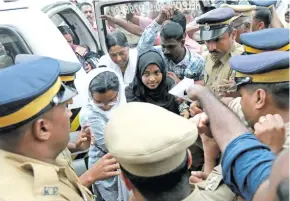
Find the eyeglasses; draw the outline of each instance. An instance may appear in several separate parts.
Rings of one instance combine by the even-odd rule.
[[[96,103],[94,102],[95,105],[99,107],[111,106],[115,106],[117,102],[118,101],[111,101],[113,102],[103,103]]]
[[[94,105],[98,106],[96,107],[102,107],[100,108],[107,106],[115,106],[117,102],[117,100],[118,94],[111,100],[113,101],[109,101],[104,103],[97,103],[95,102],[97,101],[93,100]]]

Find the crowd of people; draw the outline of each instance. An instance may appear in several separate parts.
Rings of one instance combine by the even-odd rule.
[[[6,201],[59,200],[82,201],[237,201],[289,201],[289,29],[284,26],[275,9],[276,1],[248,1],[250,5],[221,4],[192,21],[189,11],[180,10],[165,4],[158,13],[151,13],[146,17],[133,13],[127,14],[126,19],[106,14],[99,16],[106,24],[106,42],[108,53],[100,57],[85,45],[75,43],[73,33],[67,26],[58,26],[59,30],[79,58],[79,64],[33,55],[17,55],[14,66],[0,70],[0,90],[3,94],[0,98],[0,161],[1,165],[0,200]],[[75,75],[81,68],[85,68],[87,78],[84,86],[87,96],[79,115],[81,130],[76,142],[69,142],[71,112],[67,107],[78,93],[74,85]],[[75,175],[71,152],[88,150],[88,165],[89,169],[79,177]],[[97,30],[93,7],[87,2],[81,4],[72,0],[86,16],[93,28]],[[186,100],[171,94],[170,90],[186,79],[192,79],[191,85],[183,89]],[[119,28],[140,37],[136,47],[131,47],[128,38]],[[284,17],[288,24],[289,8]]]

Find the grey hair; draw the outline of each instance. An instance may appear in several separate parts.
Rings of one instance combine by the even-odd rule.
[[[107,43],[107,47],[108,51],[111,47],[118,45],[122,47],[127,47],[129,46],[128,41],[124,33],[123,33],[119,31],[115,31],[117,32],[113,32],[109,34],[108,33],[106,40],[107,40],[106,45]]]

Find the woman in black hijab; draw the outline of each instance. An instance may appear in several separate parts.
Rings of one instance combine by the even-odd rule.
[[[175,85],[175,81],[167,76],[166,66],[165,65],[162,57],[157,51],[153,50],[149,50],[139,56],[136,68],[136,73],[135,77],[133,81],[126,89],[126,94],[127,102],[145,102],[157,105],[177,114],[179,114],[178,108],[178,104],[175,100],[174,96],[167,92]]]

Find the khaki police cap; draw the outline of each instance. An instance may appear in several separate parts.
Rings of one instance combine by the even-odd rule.
[[[132,103],[128,103],[115,109],[105,129],[105,142],[109,151],[119,162],[124,169],[134,175],[144,177],[150,177],[163,175],[172,171],[178,167],[184,160],[186,156],[186,149],[196,141],[198,135],[197,126],[188,120],[165,109],[155,105],[147,103],[134,102]]]
[[[256,5],[235,5],[223,4],[219,7],[227,7],[232,8],[235,12],[236,15],[247,16],[252,16],[252,12],[256,9]]]

